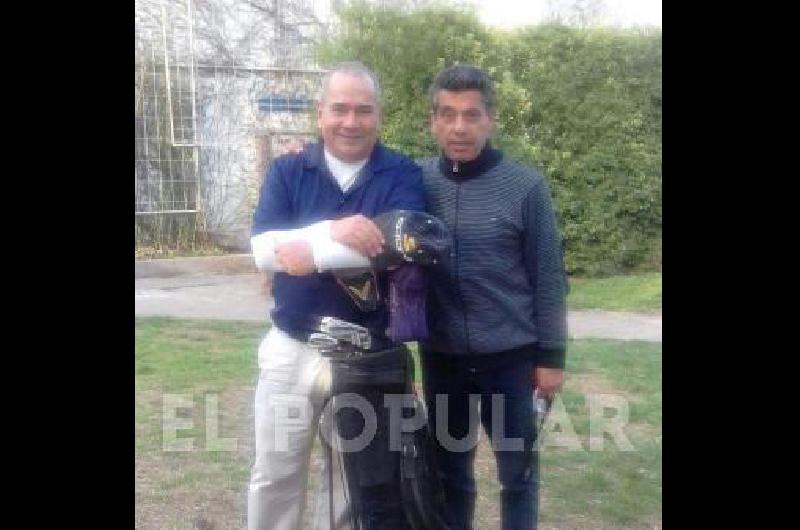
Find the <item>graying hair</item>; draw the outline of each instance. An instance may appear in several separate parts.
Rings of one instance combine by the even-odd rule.
[[[445,90],[457,92],[469,90],[476,90],[480,92],[483,105],[489,115],[494,116],[496,105],[496,95],[493,81],[486,72],[472,65],[455,65],[438,72],[430,88],[430,99],[433,113],[437,112],[438,98],[438,91]]]
[[[368,79],[373,85],[376,103],[380,106],[381,97],[380,86],[376,75],[362,63],[357,61],[346,61],[338,63],[325,73],[322,79],[320,90],[318,96],[318,102],[322,101],[330,86],[332,76],[337,73],[344,73],[357,76]]]

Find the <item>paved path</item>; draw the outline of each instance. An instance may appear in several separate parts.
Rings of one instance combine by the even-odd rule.
[[[229,274],[211,274],[205,273],[162,278],[140,278],[135,280],[135,316],[169,316],[173,317],[255,321],[265,321],[274,302],[261,293],[261,275],[249,273]],[[572,311],[569,315],[570,336],[577,339],[597,338],[632,340],[661,341],[661,316],[634,313],[599,311]]]

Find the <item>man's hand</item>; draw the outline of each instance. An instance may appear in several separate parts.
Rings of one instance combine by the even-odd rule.
[[[365,257],[375,257],[380,253],[385,242],[382,233],[372,221],[362,215],[359,214],[333,221],[331,224],[331,238],[355,250]]]
[[[289,274],[295,276],[301,276],[316,272],[312,248],[308,242],[302,241],[292,241],[276,246],[275,253],[276,263]]]
[[[562,369],[554,368],[550,368],[538,366],[533,368],[532,375],[532,381],[534,386],[537,390],[538,396],[546,399],[551,398],[561,389],[564,381],[564,373]]]

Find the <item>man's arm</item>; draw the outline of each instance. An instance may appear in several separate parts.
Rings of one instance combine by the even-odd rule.
[[[311,244],[313,257],[317,270],[326,270],[348,268],[370,267],[370,260],[382,252],[386,243],[384,235],[374,222],[362,215],[355,215],[338,220],[329,221],[329,229],[320,228]],[[377,210],[378,215],[394,210],[425,211],[425,196],[421,168],[410,160],[403,163],[402,167],[394,177],[395,183],[384,204],[380,205]],[[307,258],[301,264],[298,270],[308,270],[309,264]],[[296,252],[306,253],[301,247]],[[290,259],[296,256],[294,248]]]
[[[372,254],[377,237],[382,245],[382,237],[380,233],[376,236],[370,229],[369,225],[363,226],[359,216],[351,216],[337,221],[325,220],[299,229],[267,231],[254,235],[251,239],[251,245],[256,265],[259,270],[282,271],[292,274],[307,274],[311,272],[334,269],[367,267],[370,263],[368,257],[359,251],[340,242],[336,238],[350,242],[354,240],[360,246],[369,248],[368,254]]]
[[[313,272],[333,269],[366,267],[370,265],[369,258],[377,256],[382,250],[385,241],[382,233],[372,221],[359,214],[336,220],[325,220],[305,227],[286,230],[257,230],[271,224],[271,212],[289,211],[289,203],[285,187],[279,179],[282,175],[277,164],[273,165],[261,191],[261,197],[254,221],[254,228],[251,243],[254,259],[259,270],[277,270],[296,275],[305,275]],[[397,178],[397,182],[381,212],[396,209],[405,209],[423,211],[425,206],[421,169],[415,164],[409,163],[403,175]],[[279,225],[285,225],[287,220],[273,215]]]
[[[333,221],[329,220],[298,228],[294,226],[292,202],[286,185],[287,175],[299,169],[293,166],[299,163],[299,157],[281,157],[272,163],[260,191],[258,205],[254,214],[251,242],[251,247],[257,269],[265,271],[281,271],[300,275],[336,267],[359,267],[368,265],[368,257],[378,254],[383,243],[383,236],[373,222],[360,215],[352,216]]]
[[[526,197],[523,208],[525,227],[525,263],[533,286],[536,326],[540,339],[537,345],[535,368],[532,378],[542,396],[547,397],[558,391],[563,383],[563,371],[565,360],[567,339],[566,278],[561,247],[561,240],[551,200],[549,188],[543,177]]]

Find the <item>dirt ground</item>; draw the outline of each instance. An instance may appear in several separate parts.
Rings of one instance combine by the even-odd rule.
[[[147,455],[136,459],[136,494],[135,527],[141,530],[239,530],[246,527],[246,488],[252,452],[252,387],[229,392],[220,397],[219,410],[224,412],[229,422],[222,421],[220,437],[236,439],[236,451],[213,453],[203,451],[203,439],[197,438],[194,451],[187,453],[173,453],[157,450],[147,451]],[[496,467],[487,436],[481,431],[475,463],[478,494],[474,528],[484,530],[500,530],[499,489],[496,480]],[[540,530],[621,530],[605,526],[597,521],[578,514],[566,514],[555,520],[549,515],[539,526]],[[304,530],[310,530],[310,516],[314,494],[323,470],[323,456],[317,440],[311,460],[311,472]],[[547,469],[543,467],[540,509],[541,514],[550,514],[547,485]],[[626,528],[626,530],[661,530],[661,518],[659,514],[640,526]],[[156,392],[138,398],[156,407],[161,400]],[[203,418],[195,417],[195,425],[202,424]],[[160,439],[152,442],[160,446]]]

